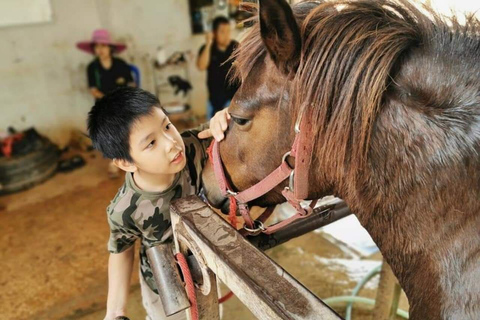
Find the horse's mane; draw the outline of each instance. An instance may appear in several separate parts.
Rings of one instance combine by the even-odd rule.
[[[428,46],[434,41],[438,43],[450,41],[454,38],[478,38],[480,34],[479,21],[472,16],[468,16],[465,24],[458,23],[457,19],[441,17],[427,6],[421,12],[417,7],[406,1],[375,0],[341,1],[317,3],[314,8],[301,3],[293,8],[301,31],[302,43],[301,59],[297,70],[291,81],[293,93],[290,105],[296,115],[307,115],[312,119],[317,148],[321,148],[329,163],[328,167],[333,169],[336,178],[341,180],[346,164],[353,171],[359,171],[366,162],[375,121],[384,101],[385,94],[394,81],[395,75],[401,62],[413,48]],[[262,42],[259,24],[256,24],[242,42],[234,57],[235,63],[234,76],[241,80],[265,60],[266,50]],[[326,141],[335,141],[335,143],[323,143]]]

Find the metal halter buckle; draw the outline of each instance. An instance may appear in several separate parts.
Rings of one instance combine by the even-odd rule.
[[[282,158],[282,162],[286,162],[288,157],[290,157],[291,152],[289,150],[288,152],[284,154]]]
[[[289,181],[289,188],[293,193],[294,189],[294,176],[295,170],[292,170],[291,174],[290,172]]]
[[[282,158],[282,162],[286,162],[289,166],[290,168],[290,166],[287,161],[286,161],[289,156],[291,155],[291,151],[289,151],[285,153]]]
[[[257,235],[266,230],[263,223],[262,222],[258,220],[254,220],[254,228],[248,228],[248,227],[244,225],[244,230],[246,230],[249,234],[253,235]]]
[[[300,125],[302,117],[300,114],[297,118],[296,122],[295,123],[294,129],[296,134],[299,134],[300,132]]]
[[[230,189],[227,189],[226,192],[227,195],[232,196],[237,196],[238,194],[238,192],[231,191]]]
[[[291,154],[291,151],[288,151],[288,152],[284,154],[282,158],[282,162],[286,162],[287,164],[292,170],[289,177],[289,186],[286,188],[289,188],[292,192],[294,189],[294,175],[295,169],[290,166],[286,160]]]

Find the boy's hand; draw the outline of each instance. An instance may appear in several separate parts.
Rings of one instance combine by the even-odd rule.
[[[223,140],[225,136],[224,133],[227,130],[229,121],[231,118],[228,112],[228,108],[226,108],[214,114],[214,117],[210,121],[210,128],[199,133],[198,136],[201,139],[205,139],[213,136],[215,140],[219,141]]]

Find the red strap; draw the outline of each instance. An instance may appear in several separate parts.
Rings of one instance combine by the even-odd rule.
[[[229,221],[232,226],[236,229],[237,229],[237,218],[236,214],[237,210],[237,202],[233,196],[232,196],[230,197],[229,198],[230,203],[229,212]]]
[[[264,195],[280,184],[282,182],[290,176],[292,169],[284,160],[279,167],[258,183],[234,196],[239,203],[247,203]],[[221,160],[219,149],[219,144],[217,141],[213,140],[209,151],[213,165],[214,173],[220,188],[220,189],[224,196],[228,196],[227,191],[232,189],[225,175],[223,164]]]
[[[294,141],[292,145],[291,152],[291,156],[296,158],[297,157],[299,141],[300,139],[299,134],[296,134],[295,137]]]
[[[312,117],[308,115],[303,116],[300,123],[300,132],[296,134],[296,137],[293,148],[295,151],[295,166],[294,187],[293,191],[296,199],[307,199],[309,195],[309,170],[311,166],[311,155],[313,151],[314,140],[311,135],[312,129]]]
[[[209,148],[211,157],[210,158],[212,162],[215,176],[219,185],[220,189],[224,196],[227,196],[227,190],[231,190],[228,182],[225,175],[219,151],[219,143],[214,139],[212,142],[211,146]]]
[[[13,150],[13,145],[16,141],[20,141],[23,137],[23,133],[19,133],[17,134],[11,135],[6,138],[2,140],[1,150],[3,154],[4,154],[6,158],[10,158]]]
[[[222,297],[218,299],[218,303],[221,304],[228,300],[234,295],[232,291],[230,291]]]
[[[293,198],[293,193],[289,190],[284,190],[283,194],[290,204],[296,208],[297,212],[296,214],[278,223],[269,226],[262,232],[266,234],[271,234],[276,232],[281,229],[293,222],[299,219],[302,219],[311,215],[316,204],[318,200],[315,200],[310,203],[309,207],[305,208],[302,208],[299,200]]]
[[[270,191],[277,186],[286,179],[288,178],[292,171],[289,165],[284,160],[279,167],[258,183],[251,187],[241,192],[234,197],[241,203],[247,203],[264,195]]]
[[[254,221],[258,221],[262,223],[262,224],[266,222],[266,221],[272,214],[274,212],[275,206],[271,206],[264,210],[264,212]],[[256,235],[258,233],[256,232],[252,232],[244,228],[243,228],[240,230],[239,231],[242,236],[252,235]],[[248,225],[247,228],[249,228]],[[264,231],[262,230],[261,230],[262,232]]]
[[[196,295],[195,288],[193,280],[187,261],[185,257],[182,253],[176,253],[175,257],[181,269],[186,286],[187,295],[191,305],[190,309],[191,315],[191,320],[199,320],[197,300]]]
[[[254,222],[250,215],[249,209],[247,204],[245,203],[239,203],[238,206],[239,206],[239,210],[245,222],[246,227],[252,229],[254,228]]]
[[[268,218],[272,215],[275,208],[275,206],[271,206],[267,208],[256,220],[261,222],[264,223],[265,223]]]
[[[219,145],[217,141],[213,140],[211,145],[208,150],[214,169],[214,173],[223,196],[230,196],[230,221],[232,225],[236,226],[236,206],[238,205],[239,210],[245,221],[246,228],[254,229],[255,224],[251,217],[247,203],[264,195],[279,185],[290,176],[293,170],[286,161],[282,161],[281,165],[270,174],[255,185],[235,195],[229,194],[229,191],[233,192],[229,183],[226,177],[222,161],[220,156]],[[300,133],[297,133],[291,149],[290,154],[295,160],[294,190],[285,189],[282,193],[290,204],[296,209],[297,214],[281,222],[266,228],[263,232],[267,234],[273,233],[294,221],[305,217],[311,214],[316,201],[312,201],[310,207],[305,209],[301,207],[299,199],[306,199],[309,193],[308,180],[311,157],[313,150],[313,139],[305,134],[311,131],[312,124],[310,117],[306,116],[301,119],[300,128]],[[273,211],[273,207],[270,212],[267,208],[268,217]]]

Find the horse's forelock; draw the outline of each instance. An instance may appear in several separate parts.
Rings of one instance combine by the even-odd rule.
[[[303,46],[300,65],[294,80],[295,100],[291,105],[300,114],[308,114],[313,120],[313,129],[319,154],[325,159],[325,166],[331,168],[335,181],[342,181],[345,176],[345,164],[354,172],[358,172],[365,163],[373,125],[382,103],[384,94],[391,81],[391,73],[399,58],[410,48],[422,42],[423,32],[427,25],[425,18],[415,7],[405,2],[400,4],[389,1],[359,0],[361,1],[344,1],[326,2],[317,7],[307,18],[302,27]]]
[[[292,86],[294,99],[290,104],[293,114],[308,114],[313,121],[313,132],[318,150],[311,155],[322,154],[327,166],[335,171],[335,178],[341,180],[347,160],[353,172],[358,172],[365,163],[374,122],[382,105],[385,92],[392,81],[393,72],[404,54],[412,47],[424,45],[430,41],[441,41],[441,39],[433,40],[440,30],[465,34],[474,34],[479,32],[478,20],[471,18],[466,25],[460,25],[455,18],[447,20],[438,16],[432,9],[426,7],[426,15],[406,0],[392,1],[359,0],[359,1],[340,0],[332,2],[311,2],[304,6],[302,10],[293,10],[301,31],[302,43],[301,61]],[[234,78],[243,80],[254,72],[259,64],[264,63],[267,52],[261,37],[259,24],[255,22],[234,54],[234,67],[232,71]]]

